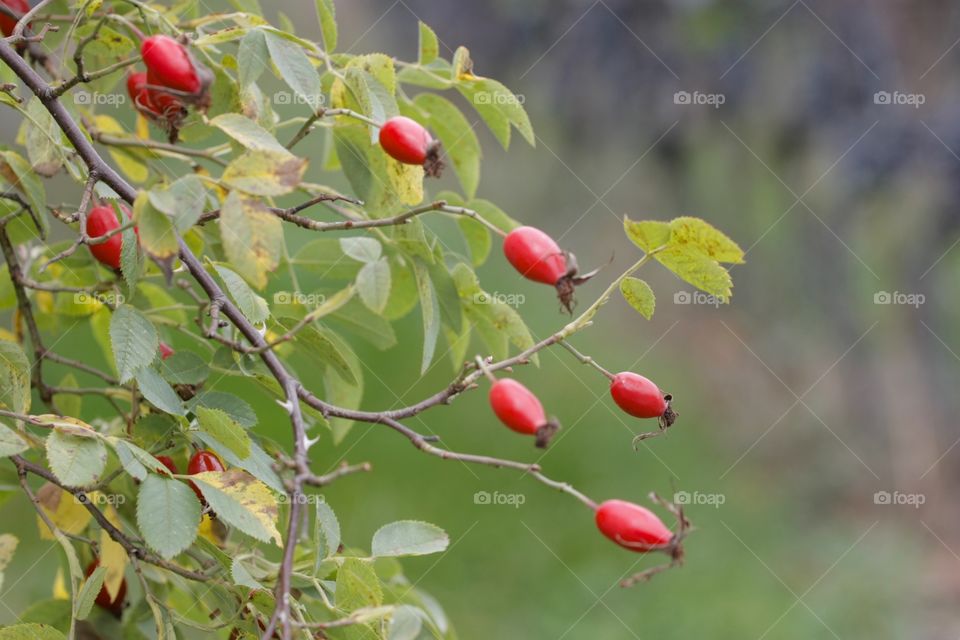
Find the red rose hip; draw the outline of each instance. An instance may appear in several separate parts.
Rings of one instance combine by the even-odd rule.
[[[125,579],[121,581],[120,586],[115,598],[111,598],[106,585],[101,588],[95,600],[95,604],[111,613],[117,618],[121,618],[126,591],[126,583]],[[85,574],[88,578],[99,566],[99,561],[95,560],[87,566]]]
[[[599,505],[595,513],[596,525],[603,535],[619,545],[631,550],[642,552],[669,549],[674,541],[674,533],[649,509],[636,504],[620,500],[608,500]]]
[[[440,157],[441,146],[439,142],[434,141],[427,130],[417,122],[404,116],[396,116],[389,119],[381,126],[379,134],[379,141],[382,148],[389,156],[402,163],[423,166],[427,175],[433,177],[439,177],[443,167]]]
[[[549,235],[534,227],[524,226],[515,229],[506,236],[503,247],[506,258],[523,277],[538,282],[555,286],[568,272],[566,255]]]
[[[548,420],[542,405],[538,398],[527,388],[516,380],[504,378],[494,382],[489,393],[489,400],[494,413],[507,427],[516,432],[537,437],[537,447],[545,448],[559,427],[555,421]]]
[[[0,0],[1,4],[21,16],[29,12],[31,7],[27,0]],[[7,37],[11,36],[19,20],[0,11],[0,31]]]
[[[103,205],[92,208],[86,215],[86,233],[91,238],[97,238],[117,229],[121,226],[114,208],[108,205]],[[117,233],[103,242],[89,245],[90,251],[97,260],[106,266],[116,269],[120,268],[120,261],[122,246],[122,234]]]
[[[161,359],[162,360],[166,360],[174,354],[175,350],[165,343],[165,342],[160,341],[158,349]]]
[[[156,459],[173,474],[178,474],[179,472],[177,467],[174,461],[169,456],[161,455],[156,457]],[[161,472],[160,467],[156,471]]]
[[[656,418],[660,421],[661,429],[665,429],[673,424],[677,416],[671,405],[672,396],[662,393],[654,383],[645,377],[631,372],[621,372],[614,376],[610,389],[611,395],[618,406],[627,413],[637,418]]]
[[[224,471],[225,467],[219,457],[211,451],[207,450],[200,450],[193,455],[189,461],[187,473],[193,475],[210,471]],[[202,502],[204,501],[202,493],[195,483],[190,482],[191,487]]]
[[[164,35],[155,35],[144,39],[141,45],[141,54],[147,69],[147,83],[154,87],[164,87],[174,91],[176,96],[184,100],[204,107],[208,105],[209,99],[208,89],[212,81],[213,76],[210,70],[197,61],[186,46],[174,38]]]

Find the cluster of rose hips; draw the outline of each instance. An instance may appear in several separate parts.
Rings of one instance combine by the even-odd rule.
[[[183,42],[166,35],[156,35],[141,39],[141,54],[147,71],[130,74],[127,78],[127,90],[136,109],[167,132],[171,143],[175,143],[189,106],[194,106],[204,112],[210,105],[210,90],[214,77],[213,73],[195,58]]]

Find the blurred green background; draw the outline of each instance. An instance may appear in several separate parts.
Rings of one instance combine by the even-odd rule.
[[[915,638],[935,640],[959,636],[960,526],[952,497],[957,487],[957,364],[960,341],[956,295],[960,193],[959,47],[960,8],[946,1],[925,3],[648,1],[610,0],[449,3],[436,0],[338,2],[342,47],[353,52],[383,51],[407,60],[415,58],[417,18],[435,28],[447,58],[459,44],[470,47],[478,74],[498,78],[523,98],[539,138],[535,149],[516,139],[508,154],[478,125],[486,154],[479,196],[495,201],[515,218],[547,230],[587,268],[614,259],[601,276],[578,291],[583,305],[637,255],[622,233],[622,218],[704,217],[748,249],[747,264],[734,268],[733,303],[718,307],[690,297],[691,288],[653,265],[643,273],[659,296],[656,317],[648,323],[617,299],[602,310],[594,327],[573,342],[609,369],[641,372],[675,395],[680,420],[669,434],[632,450],[631,437],[654,426],[615,411],[603,378],[562,351],[543,353],[541,365],[516,371],[565,427],[550,449],[541,453],[494,422],[483,389],[408,422],[418,431],[437,434],[450,449],[540,462],[549,476],[569,481],[596,500],[614,497],[643,502],[651,489],[669,497],[676,492],[723,504],[689,504],[687,510],[697,529],[688,541],[686,566],[628,591],[616,586],[621,577],[655,562],[618,548],[596,533],[591,516],[578,502],[517,474],[426,457],[389,430],[360,424],[337,449],[325,442],[314,449],[318,472],[341,461],[371,461],[375,472],[342,480],[325,493],[341,520],[347,544],[365,545],[378,526],[398,518],[429,520],[449,531],[453,545],[443,556],[405,561],[408,575],[441,601],[462,638]],[[413,403],[449,382],[453,372],[445,359],[418,381],[420,322],[415,313],[396,326],[404,343],[386,353],[360,345],[367,381],[365,409]],[[524,296],[519,310],[539,338],[564,324],[551,291],[523,281],[495,254],[479,273],[487,291]],[[0,623],[32,601],[48,596],[58,554],[24,542],[1,594]],[[268,16],[284,11],[310,37],[319,37],[311,1],[269,2]],[[20,498],[3,505],[4,528],[30,538],[34,513]],[[264,400],[259,432],[288,442],[284,417]],[[476,492],[522,497],[522,505],[476,504]],[[924,496],[922,508],[884,503],[877,493]],[[678,104],[675,93],[722,96],[723,105]],[[78,339],[65,354],[100,359],[87,342]],[[923,105],[896,104],[898,95],[923,95]],[[897,294],[921,294],[924,303],[910,307]],[[449,176],[435,190],[455,185]]]

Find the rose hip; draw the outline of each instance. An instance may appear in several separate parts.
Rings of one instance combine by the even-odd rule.
[[[619,545],[638,552],[644,552],[668,549],[674,540],[674,533],[649,509],[636,504],[620,500],[608,500],[599,505],[595,514],[597,528],[608,538]]]
[[[224,471],[225,467],[219,457],[211,451],[207,450],[202,450],[195,453],[189,461],[187,474],[192,475],[210,471]],[[201,501],[205,502],[202,493],[195,483],[190,482],[191,487]]]
[[[494,413],[509,428],[519,433],[537,436],[536,445],[542,449],[546,446],[559,427],[555,421],[548,420],[540,401],[530,390],[516,380],[503,378],[493,383],[489,393],[489,400]]]
[[[661,430],[669,427],[674,423],[678,415],[671,406],[672,396],[668,394],[663,394],[655,384],[644,376],[630,372],[621,372],[614,376],[610,389],[611,395],[618,406],[627,413],[637,418],[657,418],[660,424]]]
[[[120,586],[115,598],[111,598],[106,585],[103,586],[96,597],[95,604],[108,611],[116,617],[120,618],[122,614],[123,606],[127,588],[125,579],[121,581]],[[86,577],[92,575],[99,565],[99,561],[95,560],[87,566],[85,573]]]
[[[108,205],[103,205],[92,208],[86,215],[86,234],[92,238],[97,238],[117,229],[121,226],[113,207]],[[122,234],[117,233],[102,243],[89,245],[90,251],[97,260],[106,266],[116,269],[120,268],[120,262],[122,246]]]
[[[379,141],[382,148],[390,156],[402,164],[423,165],[426,175],[433,177],[439,177],[444,165],[440,159],[441,146],[439,142],[433,140],[428,131],[416,121],[403,116],[396,116],[388,120],[381,126],[379,134]]]

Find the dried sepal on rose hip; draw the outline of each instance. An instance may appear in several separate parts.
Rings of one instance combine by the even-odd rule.
[[[489,394],[490,404],[494,412],[504,425],[516,432],[536,436],[536,446],[545,449],[561,425],[554,419],[548,419],[541,403],[534,393],[515,379],[503,378],[493,382]]]
[[[422,166],[426,175],[430,177],[440,177],[444,164],[441,158],[442,150],[442,144],[438,141],[433,139],[427,129],[414,120],[404,116],[396,116],[387,120],[381,127],[379,133],[379,141],[382,148],[389,156],[402,163]]]
[[[659,572],[681,564],[683,560],[683,550],[682,541],[690,531],[690,524],[684,515],[682,508],[664,500],[652,492],[650,499],[670,511],[677,519],[677,530],[673,531],[665,525],[659,517],[646,507],[623,500],[608,500],[597,506],[595,513],[595,524],[602,534],[620,546],[630,550],[643,553],[662,552],[670,557],[669,563],[651,568],[627,578],[621,582],[621,586],[628,587],[634,584],[648,580]]]
[[[617,405],[625,412],[632,416],[645,419],[656,418],[660,427],[659,431],[640,434],[634,439],[634,443],[662,434],[666,429],[673,425],[679,415],[672,407],[672,395],[662,393],[655,383],[643,376],[632,372],[622,372],[613,376],[610,389],[611,396]]]
[[[539,229],[528,226],[521,226],[508,233],[504,240],[504,254],[513,267],[524,277],[533,281],[551,285],[556,288],[560,302],[564,309],[570,314],[575,306],[574,293],[575,287],[586,282],[596,274],[597,270],[581,275],[574,255],[563,251],[549,235]]]
[[[155,35],[143,39],[141,46],[141,55],[147,70],[147,85],[150,90],[176,98],[186,104],[195,106],[203,112],[210,106],[210,88],[214,79],[213,72],[197,60],[185,42],[166,35]],[[152,96],[155,102],[157,96]]]

